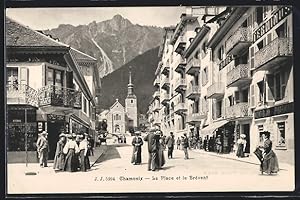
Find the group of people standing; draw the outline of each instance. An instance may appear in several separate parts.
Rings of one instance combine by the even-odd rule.
[[[89,135],[87,133],[81,134],[66,134],[62,133],[59,135],[59,139],[56,146],[56,152],[55,152],[53,168],[56,172],[61,171],[66,171],[73,172],[81,170],[82,171],[87,171],[90,167],[89,157],[92,151],[91,143],[89,139]],[[47,163],[48,157],[49,147],[47,139],[47,132],[43,131],[38,139],[37,144],[37,149],[39,161],[41,167],[47,167]]]
[[[156,128],[152,128],[149,133],[143,138],[141,137],[141,133],[139,132],[134,133],[136,134],[132,141],[133,149],[133,151],[131,161],[134,165],[140,165],[142,161],[141,152],[142,154],[142,145],[145,143],[142,141],[146,141],[148,144],[148,151],[149,155],[148,162],[148,171],[156,171],[160,169],[164,166],[165,162],[164,151],[167,147],[168,149],[168,159],[172,159],[173,157],[173,153],[175,144],[175,140],[173,132],[172,131],[168,137],[167,137],[163,135],[162,131]],[[189,145],[187,137],[185,133],[181,140],[182,144],[182,148],[185,154],[185,159],[188,159],[188,149]]]

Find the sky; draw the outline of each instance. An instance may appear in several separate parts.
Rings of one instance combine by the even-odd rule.
[[[71,24],[75,26],[87,24],[93,21],[99,22],[106,20],[111,19],[114,15],[119,14],[128,19],[134,24],[145,25],[150,25],[163,27],[168,26],[175,26],[180,20],[181,14],[185,12],[185,7],[87,7],[77,8],[10,8],[6,9],[6,15],[9,17],[22,24],[30,27],[37,30],[44,30],[48,29],[57,28],[59,24]]]

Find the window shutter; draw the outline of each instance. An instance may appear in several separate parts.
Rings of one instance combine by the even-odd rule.
[[[254,89],[254,85],[251,85],[250,88],[250,107],[255,107],[255,96]]]
[[[252,27],[252,19],[253,15],[251,14],[247,19],[247,25],[248,27]]]
[[[254,47],[253,45],[250,49],[249,54],[250,54],[249,59],[250,57],[250,68],[253,69],[254,69]]]
[[[28,85],[29,75],[29,71],[27,67],[21,67],[20,70],[20,77],[19,81],[20,79],[19,84],[21,84]]]
[[[266,86],[265,89],[266,87],[265,93],[266,91],[266,102],[273,102],[275,101],[273,91],[274,93],[274,76],[272,74],[268,74],[267,76],[266,74],[266,83],[265,81]]]

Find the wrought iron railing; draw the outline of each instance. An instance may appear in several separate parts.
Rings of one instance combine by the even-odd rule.
[[[34,107],[38,107],[38,94],[36,90],[25,84],[8,84],[7,86],[6,84],[7,92],[7,103],[11,103],[9,102],[11,101],[15,103],[22,103],[34,106]]]
[[[242,42],[252,42],[252,30],[247,27],[240,27],[229,37],[225,43],[226,47],[226,52],[230,51],[237,43]]]
[[[82,105],[81,104],[81,92],[70,88],[68,88],[57,86],[51,85],[47,85],[47,86],[40,88],[38,91],[39,105],[41,106],[50,105],[54,106],[71,107],[79,109],[81,109]]]
[[[292,56],[293,52],[293,45],[292,38],[276,38],[267,45],[255,53],[254,68],[256,69],[268,62],[274,58],[278,56]]]
[[[176,52],[180,49],[185,47],[186,41],[185,42],[185,37],[183,36],[179,36],[176,41],[174,45],[174,48]]]
[[[249,64],[241,64],[235,67],[230,71],[227,74],[227,86],[240,79],[245,78],[249,78],[250,76],[250,68]]]
[[[226,118],[234,118],[251,117],[252,115],[252,114],[249,109],[249,103],[247,102],[240,102],[242,103],[238,103],[232,106],[227,107],[226,110]]]

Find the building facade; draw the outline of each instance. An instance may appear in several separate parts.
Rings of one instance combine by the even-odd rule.
[[[292,11],[290,6],[270,6],[256,7],[233,7],[214,9],[197,7],[187,8],[187,14],[183,16],[189,16],[190,21],[182,25],[183,17],[170,37],[171,39],[168,47],[164,46],[158,71],[167,73],[163,64],[164,58],[172,60],[174,64],[170,64],[168,79],[169,83],[170,98],[168,111],[170,124],[161,125],[161,129],[167,134],[172,131],[180,135],[184,132],[194,136],[214,140],[217,136],[221,137],[223,154],[232,152],[237,140],[241,134],[245,134],[247,142],[246,153],[252,153],[261,141],[261,132],[267,130],[271,132],[271,139],[273,143],[273,147],[279,158],[285,162],[293,163],[294,149],[294,119],[293,66],[292,57],[293,51],[292,36]],[[162,93],[160,93],[160,106],[164,107]],[[161,88],[165,83],[164,79],[160,79]],[[155,116],[153,112],[149,108],[149,115]],[[157,73],[156,78],[161,77],[163,73]],[[156,117],[151,117],[153,126]],[[174,113],[174,122],[173,124],[171,114]],[[160,119],[164,119],[163,115],[157,115]],[[152,102],[151,107],[155,107]],[[196,19],[194,23],[192,19]]]
[[[50,150],[48,159],[53,160],[59,134],[62,132],[69,133],[73,132],[78,133],[80,131],[89,133],[92,128],[91,124],[92,118],[88,110],[95,104],[91,93],[77,62],[72,53],[70,47],[39,32],[35,31],[6,17],[6,44],[7,48],[6,67],[6,91],[7,115],[6,123],[7,137],[8,162],[25,162],[25,147],[29,153],[29,161],[36,161],[35,144],[39,133],[47,130]],[[81,120],[77,120],[77,126],[73,125],[77,115],[79,119],[85,117],[86,124]]]

